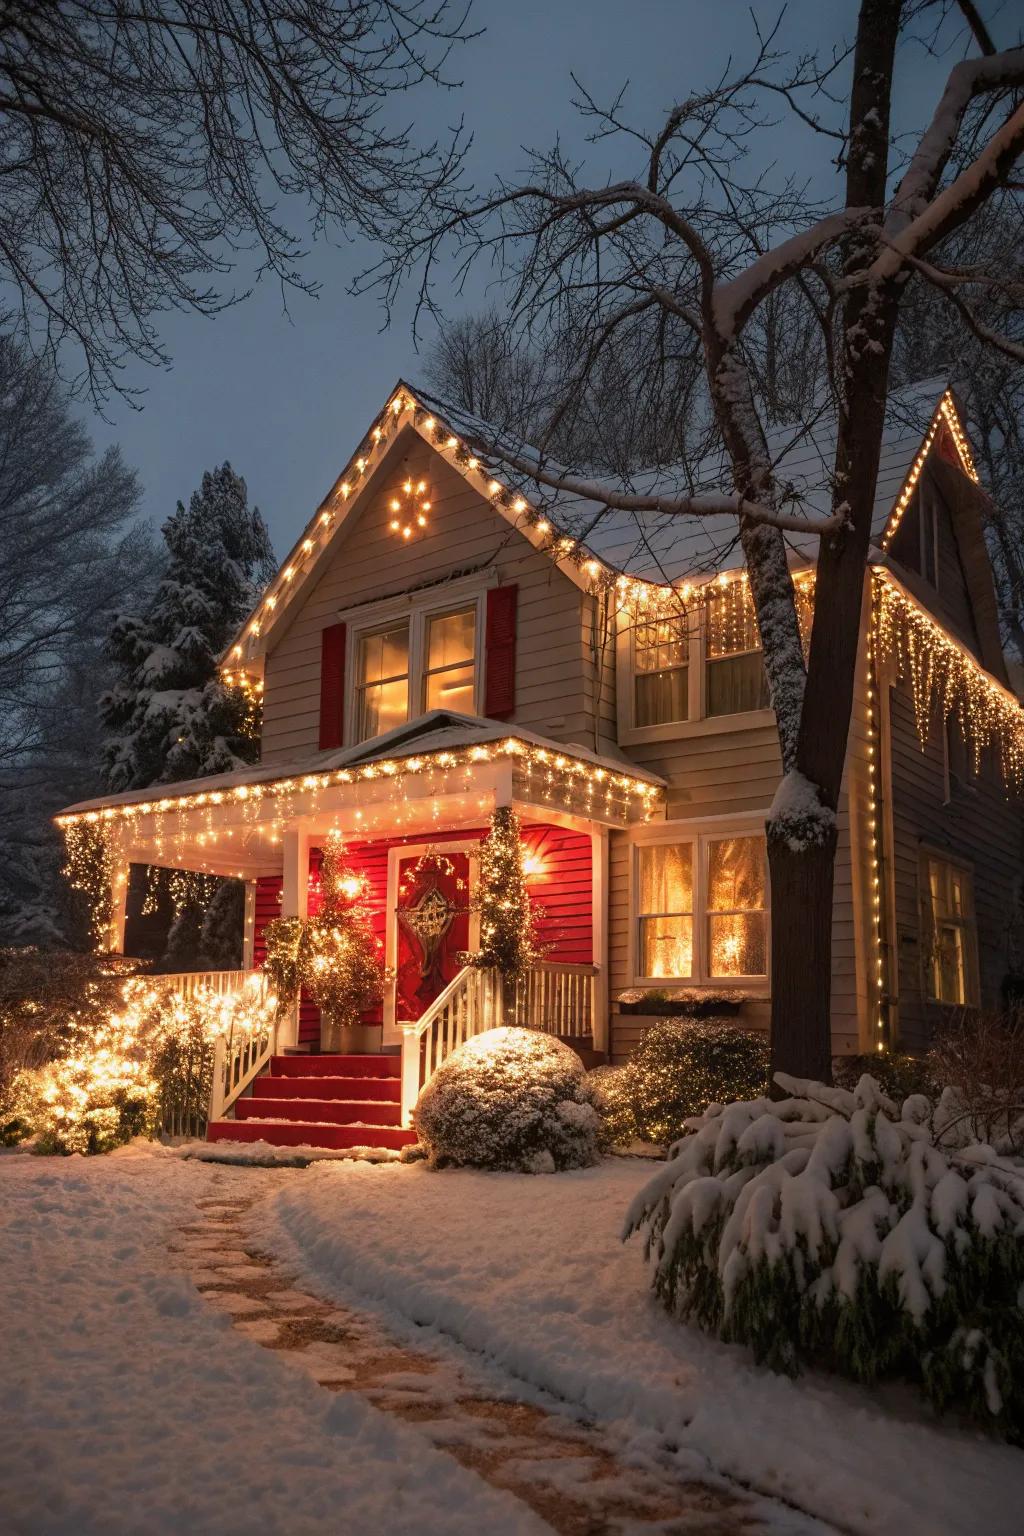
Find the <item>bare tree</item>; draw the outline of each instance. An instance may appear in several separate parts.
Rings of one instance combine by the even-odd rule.
[[[48,818],[62,804],[98,791],[99,696],[111,679],[101,650],[113,611],[151,578],[155,557],[149,533],[134,523],[141,496],[136,478],[113,447],[96,460],[88,437],[46,364],[32,359],[10,337],[0,338],[0,815],[0,930],[10,939],[53,937],[61,925],[58,840]]]
[[[766,827],[776,923],[772,930],[772,1068],[827,1080],[830,1074],[831,920],[838,802],[851,713],[865,577],[894,336],[908,281],[916,273],[970,314],[974,294],[998,286],[1020,297],[1019,272],[943,268],[936,253],[1011,176],[1024,147],[1024,47],[996,52],[974,5],[966,8],[977,56],[954,64],[932,115],[900,165],[891,132],[898,44],[926,24],[933,52],[942,52],[961,13],[955,5],[894,0],[860,0],[852,46],[839,45],[829,58],[785,59],[771,34],[758,36],[752,64],[681,102],[649,131],[628,121],[622,97],[602,108],[580,87],[579,106],[595,125],[593,137],[635,146],[636,175],[611,181],[589,180],[558,149],[534,155],[532,178],[484,194],[442,195],[428,224],[405,228],[369,281],[381,284],[386,303],[408,271],[425,263],[420,302],[431,302],[430,268],[454,246],[463,271],[481,252],[504,261],[511,280],[510,320],[534,327],[571,317],[587,341],[538,442],[543,455],[610,345],[652,315],[690,333],[700,347],[715,426],[732,472],[732,488],[667,495],[630,488],[615,491],[562,464],[511,455],[513,466],[546,486],[588,497],[606,508],[736,518],[758,620],[785,773]],[[751,325],[768,302],[785,288],[800,288],[817,316],[829,387],[818,409],[832,408],[838,421],[830,513],[818,516],[774,472],[744,344]],[[816,205],[794,180],[775,187],[757,168],[744,180],[744,153],[770,131],[770,115],[787,106],[811,136],[826,135],[836,148],[834,194]],[[813,626],[805,665],[783,532],[794,529],[820,538]],[[985,340],[1004,351],[1013,343],[994,332]]]
[[[285,285],[312,288],[301,275],[302,240],[282,221],[281,200],[302,207],[311,236],[331,227],[371,236],[414,213],[425,193],[441,189],[458,164],[458,134],[447,147],[413,145],[409,131],[388,121],[390,99],[426,81],[441,84],[450,47],[465,36],[466,7],[443,0],[59,0],[0,0],[0,279],[6,283],[12,319],[56,361],[65,342],[77,344],[94,399],[106,397],[128,357],[166,363],[155,318],[170,307],[211,314],[242,296],[219,288],[243,249]]]

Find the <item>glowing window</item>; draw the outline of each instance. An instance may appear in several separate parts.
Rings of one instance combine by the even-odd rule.
[[[646,726],[687,720],[689,714],[688,704],[689,648],[686,615],[663,619],[637,622],[634,632],[635,709],[635,725]]]
[[[709,716],[720,716],[766,708],[770,702],[753,602],[748,582],[731,580],[726,586],[709,594],[704,612],[707,699],[705,712]]]
[[[693,973],[693,847],[691,843],[654,845],[640,848],[638,863],[638,902],[640,937],[640,970],[648,978],[690,978]]]
[[[714,839],[707,844],[707,973],[712,978],[765,976],[767,969],[766,859],[764,838],[757,836]]]
[[[954,1005],[966,1005],[974,1000],[973,976],[975,969],[976,938],[971,877],[966,871],[941,859],[929,857],[927,861],[927,876],[929,907],[929,938],[930,962],[928,968],[929,995],[933,1000]]]
[[[404,621],[363,636],[360,641],[356,688],[358,740],[367,740],[407,721],[409,706],[409,625]]]
[[[476,610],[475,605],[447,613],[430,616],[427,623],[424,705],[425,709],[447,708],[465,714],[473,714],[475,699],[475,630]]]

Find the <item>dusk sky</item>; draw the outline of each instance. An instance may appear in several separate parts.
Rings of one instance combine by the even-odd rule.
[[[91,415],[89,425],[99,446],[116,440],[143,479],[145,515],[158,524],[195,488],[204,470],[229,459],[268,520],[278,554],[282,556],[332,481],[399,374],[415,380],[420,364],[411,338],[408,308],[382,333],[382,315],[373,296],[352,297],[348,286],[373,254],[368,246],[318,243],[304,269],[322,285],[318,300],[290,293],[285,316],[280,288],[266,281],[247,301],[213,319],[165,315],[159,329],[174,361],[169,372],[136,365],[125,375],[131,386],[144,389],[141,412],[112,400],[106,423]],[[632,120],[649,128],[674,101],[713,82],[730,58],[746,63],[754,46],[747,0],[589,0],[503,0],[475,0],[472,24],[484,33],[456,51],[448,73],[465,83],[455,92],[417,91],[396,103],[397,119],[414,121],[424,141],[463,116],[475,137],[469,164],[476,185],[485,186],[496,171],[510,177],[525,164],[522,145],[548,146],[558,135],[570,149],[591,155],[594,179],[604,178],[613,162],[608,144],[586,149],[583,126],[570,107],[572,70],[604,102],[628,79]],[[795,53],[832,42],[856,15],[853,4],[792,0],[779,37]],[[906,124],[919,125],[931,109],[937,69],[917,46],[905,49],[900,97]],[[766,134],[764,159],[787,166],[787,150],[809,168],[815,155],[828,188],[828,142],[786,125]],[[471,296],[451,295],[451,315],[480,307],[487,298],[482,277]],[[771,25],[779,7],[757,5],[762,25]],[[236,286],[247,286],[243,267]]]

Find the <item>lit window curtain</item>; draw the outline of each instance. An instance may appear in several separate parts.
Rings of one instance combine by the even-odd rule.
[[[688,640],[686,614],[665,619],[637,622],[634,633],[635,700],[635,722],[638,727],[686,720],[688,715]]]
[[[766,855],[764,838],[757,836],[713,840],[708,845],[708,895],[707,899],[708,949],[708,974],[714,978],[767,975]]]
[[[409,694],[409,632],[407,622],[362,637],[360,646],[357,682],[359,734],[361,740],[369,739],[405,722],[408,716]]]
[[[638,905],[640,928],[640,971],[643,976],[654,979],[689,978],[693,972],[693,850],[690,844],[670,845],[666,844],[640,848],[638,862]]]
[[[709,594],[704,610],[707,698],[706,712],[708,716],[728,715],[766,708],[770,702],[752,596],[747,581],[735,580]]]
[[[427,710],[444,708],[472,715],[474,707],[475,606],[451,613],[431,616],[428,623],[425,704]]]

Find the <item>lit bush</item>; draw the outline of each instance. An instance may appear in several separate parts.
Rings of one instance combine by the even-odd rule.
[[[563,1043],[541,1031],[502,1027],[471,1038],[448,1057],[419,1095],[413,1123],[434,1167],[457,1165],[535,1173],[588,1166],[597,1160],[602,1123],[593,1101],[593,1090],[579,1057]]]
[[[693,1122],[671,1157],[635,1199],[627,1215],[626,1234],[643,1231],[656,1292],[670,1311],[729,1341],[750,1345],[757,1360],[790,1374],[811,1363],[867,1383],[892,1377],[916,1380],[936,1410],[954,1409],[1015,1440],[1024,1437],[1024,1185],[1019,1167],[982,1144],[953,1149],[940,1145],[943,1116],[924,1096],[911,1096],[900,1109],[865,1075],[853,1093],[776,1075],[789,1098],[718,1105]]]
[[[746,1098],[763,1090],[768,1080],[768,1046],[764,1038],[745,1032],[726,1019],[664,1019],[649,1029],[619,1078],[599,1089],[613,1142],[621,1145],[637,1140],[665,1146],[679,1138],[687,1119],[702,1112],[711,1104]]]

